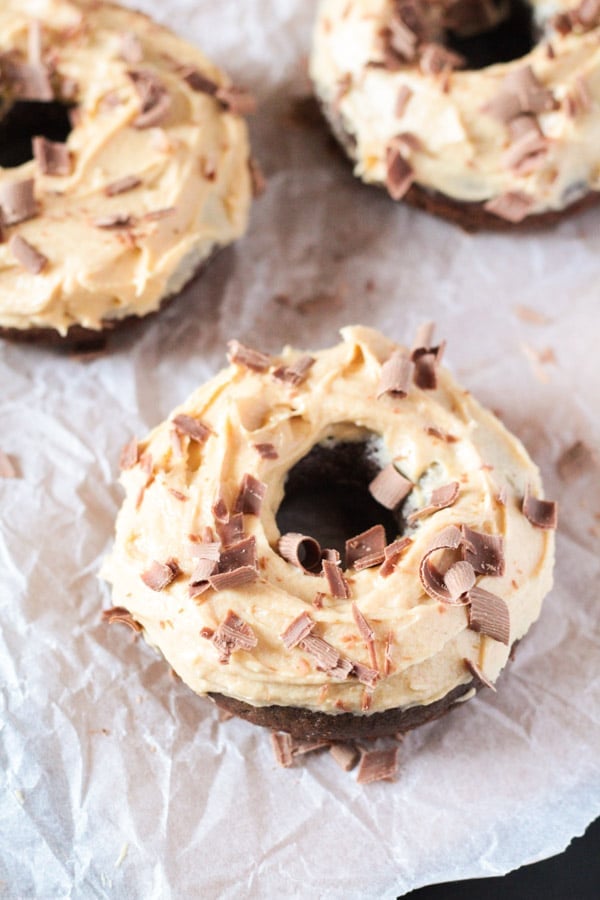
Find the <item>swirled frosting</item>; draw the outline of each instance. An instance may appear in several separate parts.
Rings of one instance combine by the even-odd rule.
[[[600,9],[593,2],[583,5],[577,0],[531,0],[535,24],[542,37],[525,57],[475,70],[456,70],[451,59],[435,59],[434,44],[428,45],[430,57],[407,61],[396,56],[395,65],[387,67],[384,35],[392,22],[397,4],[389,0],[322,0],[316,24],[310,69],[316,92],[355,162],[355,174],[368,183],[386,183],[386,154],[399,136],[406,170],[417,185],[461,202],[487,203],[491,211],[516,222],[532,214],[562,209],[600,187]],[[522,104],[526,115],[512,131],[506,117],[493,113],[500,93],[517,80],[533,76],[535,87],[549,92],[546,108],[531,115],[532,109]]]
[[[382,367],[397,347],[381,334],[360,326],[342,329],[343,343],[313,354],[314,362],[298,380],[273,376],[298,360],[300,353],[288,347],[258,372],[238,360],[203,386],[130,453],[121,477],[126,495],[116,524],[116,540],[101,574],[112,584],[114,604],[133,618],[185,682],[197,693],[219,692],[257,706],[276,704],[335,713],[347,711],[358,714],[431,703],[472,680],[471,664],[493,682],[506,663],[512,644],[523,636],[539,615],[542,599],[552,585],[554,531],[534,525],[522,512],[525,494],[541,496],[540,475],[520,442],[440,367],[435,388],[410,386],[406,398],[380,392]],[[278,551],[280,535],[276,519],[290,469],[321,442],[363,440],[369,434],[380,467],[392,466],[413,485],[402,513],[418,512],[404,532],[412,541],[385,578],[380,565],[342,570],[350,597],[332,596],[331,581],[290,564]],[[477,575],[477,586],[502,598],[510,615],[510,635],[506,644],[470,626],[467,606],[441,602],[426,591],[418,574],[424,557],[442,531],[454,525],[502,537],[505,556],[504,574]],[[232,510],[246,475],[266,487],[259,514],[243,514],[245,537],[255,538],[257,577],[246,584],[209,587],[194,597],[189,585],[197,563],[197,541],[215,526],[215,503]],[[304,613],[312,618],[315,634],[351,662],[377,669],[374,686],[321,669],[301,644],[287,649],[281,635]],[[207,639],[232,612],[248,627],[251,639],[223,661],[214,643]],[[456,499],[444,508],[426,510],[436,487],[457,483]],[[358,624],[361,615],[374,634],[371,651]],[[156,566],[167,575],[163,584],[147,576]]]
[[[5,114],[19,97],[11,73],[31,64],[33,53],[49,75],[55,99],[74,106],[73,127],[66,142],[69,174],[49,174],[35,158],[16,167],[0,169],[0,194],[8,184],[34,179],[36,215],[7,228],[0,248],[0,327],[23,329],[46,326],[65,334],[73,323],[98,330],[109,320],[150,313],[158,308],[164,298],[178,292],[216,248],[230,243],[245,232],[251,198],[247,128],[242,118],[213,94],[215,90],[230,83],[198,50],[142,14],[108,3],[83,0],[4,0],[0,10],[0,116]],[[42,270],[35,272],[22,265],[15,251],[15,234],[42,254]],[[146,106],[152,115],[142,117]]]

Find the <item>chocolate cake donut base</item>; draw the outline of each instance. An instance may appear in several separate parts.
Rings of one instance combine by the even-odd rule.
[[[255,707],[244,702],[216,693],[209,694],[216,704],[228,712],[253,724],[288,733],[298,740],[310,740],[341,741],[384,737],[406,732],[436,719],[445,714],[472,689],[479,689],[482,683],[475,679],[465,685],[460,685],[439,700],[428,705],[394,709],[362,715],[348,713],[330,714],[301,708],[278,706]]]
[[[441,193],[413,184],[404,196],[401,201],[451,222],[468,232],[476,232],[482,230],[496,231],[533,230],[546,228],[557,224],[565,218],[597,204],[600,199],[600,193],[593,191],[561,210],[551,210],[546,212],[533,214],[516,223],[504,219],[486,210],[484,202],[464,202],[455,200]],[[339,116],[331,108],[320,102],[321,111],[332,132],[345,154],[351,161],[355,161],[352,150],[354,143],[352,136],[344,129]],[[385,190],[384,184],[371,185]]]

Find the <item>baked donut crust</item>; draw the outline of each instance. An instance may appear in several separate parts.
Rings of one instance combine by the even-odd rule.
[[[554,541],[551,517],[534,524],[529,506],[538,504],[547,513],[538,472],[521,444],[438,364],[442,349],[418,340],[411,353],[371,329],[356,326],[342,330],[343,343],[308,356],[288,348],[275,358],[231,342],[231,365],[202,387],[142,442],[129,444],[123,458],[125,499],[117,520],[115,545],[101,572],[113,589],[114,617],[136,625],[190,687],[249,720],[290,731],[345,736],[393,733],[439,715],[482,683],[494,683],[514,646],[536,619],[552,580]],[[378,475],[369,474],[369,492],[383,507],[396,510],[397,530],[377,549],[372,531],[349,545],[343,562],[329,549],[316,566],[302,552],[302,539],[280,531],[278,516],[291,470],[316,448],[327,448],[330,457],[341,446],[365,452]],[[455,563],[454,575],[471,575],[453,598],[442,582]],[[483,565],[472,548],[482,541],[488,547]],[[399,371],[411,377],[400,391],[396,382]],[[333,480],[331,467],[324,472],[324,482]]]
[[[34,159],[15,167],[0,169],[0,206],[3,212],[3,241],[0,245],[0,335],[28,340],[64,338],[71,344],[93,340],[93,332],[111,331],[119,323],[156,312],[167,299],[177,295],[216,250],[239,238],[246,231],[253,186],[247,128],[241,113],[250,111],[253,102],[195,48],[143,14],[110,3],[81,0],[7,0],[0,11],[0,116],[9,115],[14,103],[30,99],[53,100],[69,108],[73,127],[64,144],[36,140]],[[29,208],[12,210],[15,188],[29,194]]]
[[[415,36],[414,47],[403,56],[393,29],[411,20],[406,9],[443,11],[462,4],[443,2],[428,4],[375,0],[322,0],[317,17],[310,67],[316,93],[333,130],[354,163],[355,174],[367,183],[385,185],[393,198],[405,201],[470,228],[507,228],[522,224],[538,226],[555,223],[566,212],[597,202],[600,185],[600,121],[597,110],[600,93],[600,7],[571,0],[561,0],[550,7],[541,0],[531,0],[535,24],[542,37],[524,57],[474,70],[462,70],[461,61],[444,47],[444,27]],[[477,9],[491,4],[480,1],[461,5]]]

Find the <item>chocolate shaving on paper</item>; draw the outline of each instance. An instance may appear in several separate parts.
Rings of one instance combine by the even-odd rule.
[[[203,444],[211,434],[212,430],[200,420],[192,416],[184,414],[179,414],[173,418],[172,422],[177,432],[181,435],[186,436],[196,443]]]
[[[384,507],[391,510],[395,509],[401,502],[413,489],[413,483],[400,474],[394,465],[390,463],[383,469],[378,474],[370,483],[368,487],[370,494]]]
[[[356,765],[360,757],[360,752],[356,746],[352,744],[342,743],[337,742],[330,745],[329,751],[333,759],[340,767],[343,771],[348,772],[352,770]]]
[[[508,646],[510,638],[510,619],[508,606],[503,599],[492,593],[478,587],[473,587],[469,592],[468,597],[470,601],[469,612],[469,627],[474,631],[482,633]]]
[[[472,530],[467,525],[462,525],[461,529],[463,537],[463,558],[471,564],[475,572],[483,575],[496,576],[502,576],[505,572],[504,540],[502,535],[493,535]]]
[[[328,560],[323,560],[322,566],[323,568],[323,574],[326,578],[331,596],[337,599],[349,599],[351,596],[350,586],[337,564]]]
[[[524,220],[531,210],[534,202],[533,198],[521,192],[515,191],[502,194],[486,202],[484,206],[485,210],[492,213],[505,220],[516,224]]]
[[[380,381],[377,393],[378,398],[385,394],[389,394],[395,398],[403,398],[407,396],[410,387],[413,367],[412,361],[406,352],[401,350],[395,350],[387,361],[382,365]]]
[[[276,761],[282,767],[289,767],[293,765],[292,744],[292,737],[286,732],[275,732],[271,731],[271,742]]]
[[[296,617],[281,634],[280,636],[287,650],[292,649],[300,644],[311,632],[315,626],[315,622],[307,612],[303,612]]]
[[[232,85],[229,87],[219,87],[215,95],[217,99],[226,110],[236,115],[243,116],[252,115],[256,110],[256,101],[253,95],[249,91]]]
[[[51,141],[42,136],[35,136],[32,141],[33,155],[43,175],[58,176],[67,176],[71,174],[72,168],[72,160],[70,152],[65,143]]]
[[[142,631],[143,627],[138,621],[134,619],[130,612],[125,607],[114,607],[102,611],[102,619],[110,624],[117,622],[124,624],[131,628],[134,632],[138,633]]]
[[[474,677],[484,685],[495,692],[497,690],[493,682],[489,679],[487,677],[483,671],[478,665],[468,658],[464,658],[465,665]]]
[[[268,370],[271,364],[271,358],[265,354],[247,347],[236,340],[232,340],[227,343],[228,351],[228,357],[231,363],[237,364],[256,372],[264,372]]]
[[[406,194],[412,185],[414,178],[414,173],[412,167],[401,152],[399,148],[390,143],[386,149],[386,173],[385,184],[391,198],[397,201],[402,199]]]
[[[157,561],[153,561],[149,569],[141,574],[141,580],[153,591],[160,592],[173,582],[176,577],[180,574],[180,570],[176,560],[170,559],[164,564]]]
[[[379,573],[382,577],[388,577],[394,570],[397,564],[407,549],[412,543],[411,539],[407,537],[401,537],[384,548],[384,560]]]
[[[131,70],[127,73],[133,83],[141,101],[141,112],[132,122],[133,128],[143,129],[160,125],[164,123],[170,111],[172,103],[170,95],[161,80],[150,70]]]
[[[253,630],[243,619],[230,609],[225,618],[218,627],[211,639],[219,654],[219,662],[226,665],[229,661],[232,653],[237,650],[250,651],[256,647],[258,640]]]
[[[379,562],[383,561],[386,538],[384,526],[378,524],[356,536],[346,540],[345,547],[346,567],[349,568],[355,565],[356,562],[365,558],[380,557]],[[378,564],[372,562],[371,565]]]
[[[10,459],[1,449],[0,452],[0,478],[12,479],[17,477],[17,472]]]
[[[266,443],[260,443],[252,444],[254,448],[262,459],[277,459],[279,455],[275,447],[272,443],[264,442]]]
[[[315,358],[307,355],[301,357],[290,366],[280,366],[273,371],[273,377],[291,384],[296,387],[305,381],[309,371],[316,361]]]
[[[263,500],[267,489],[266,485],[250,473],[246,473],[243,477],[240,489],[234,505],[234,513],[240,513],[251,515],[259,516],[261,512]]]
[[[135,175],[127,175],[108,184],[104,189],[104,194],[109,197],[116,196],[134,189],[142,184],[142,179]]]
[[[597,462],[593,452],[583,441],[579,440],[564,450],[557,461],[557,467],[558,473],[561,479],[568,482],[573,480],[584,474],[596,466]]]
[[[36,216],[38,211],[34,193],[34,179],[25,179],[21,181],[4,183],[0,185],[0,207],[2,212],[3,224],[8,226],[20,223]]]
[[[556,502],[539,499],[532,496],[527,489],[523,502],[522,509],[523,513],[530,523],[535,526],[544,529],[555,529],[557,526],[558,510]]]
[[[318,574],[321,568],[322,553],[320,545],[314,538],[303,534],[290,532],[283,535],[278,541],[278,551],[282,557],[292,564],[300,568],[305,572],[313,574]]]
[[[14,257],[27,272],[36,275],[41,273],[48,263],[47,257],[20,235],[16,234],[10,239],[9,246]]]
[[[393,780],[397,773],[398,767],[398,747],[393,747],[380,750],[362,751],[360,763],[357,776],[357,783],[364,784],[382,780]]]
[[[413,512],[407,518],[408,523],[411,524],[423,517],[453,505],[458,497],[460,487],[458,482],[452,482],[434,490],[431,495],[430,502],[427,506]]]
[[[126,470],[131,468],[136,465],[139,460],[140,451],[138,442],[136,438],[132,438],[122,449],[119,459],[119,465],[121,470]]]

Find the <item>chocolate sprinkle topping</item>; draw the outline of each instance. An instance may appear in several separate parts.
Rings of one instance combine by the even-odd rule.
[[[463,561],[458,561],[451,566],[446,572],[444,576],[444,583],[449,595],[449,602],[454,603],[464,596],[464,594],[474,586],[476,578],[474,570],[470,563]]]
[[[489,680],[481,668],[471,660],[465,657],[464,663],[474,677],[484,685],[496,693],[496,688],[493,682]]]
[[[233,85],[229,87],[219,87],[216,92],[216,97],[225,109],[233,114],[243,116],[252,115],[256,110],[256,101],[253,95],[248,91]]]
[[[336,563],[325,559],[322,564],[323,569],[323,573],[327,581],[331,596],[337,599],[349,599],[351,595],[350,587],[345,577]]]
[[[297,360],[289,367],[280,366],[273,371],[273,378],[287,382],[296,387],[306,380],[309,371],[316,361],[315,358],[308,355],[304,355]]]
[[[32,274],[36,275],[42,272],[48,262],[47,257],[35,248],[32,244],[27,241],[20,235],[16,234],[10,239],[9,246],[14,257],[21,265],[25,269]]]
[[[250,473],[246,473],[243,477],[239,493],[236,499],[234,507],[234,513],[240,513],[259,516],[261,512],[263,500],[267,489],[266,485]]]
[[[271,741],[275,757],[278,764],[282,767],[289,767],[293,765],[292,744],[292,737],[286,732],[271,732]]]
[[[220,572],[209,576],[209,583],[216,591],[234,588],[256,581],[260,575],[254,566],[243,566],[223,573]]]
[[[403,398],[407,396],[410,387],[413,365],[409,357],[404,350],[396,350],[382,366],[380,382],[377,394],[378,398],[385,394],[389,394],[396,398]]]
[[[277,459],[278,455],[277,451],[275,447],[272,443],[264,442],[266,443],[259,443],[253,444],[254,449],[258,452],[259,456],[264,459]]]
[[[463,558],[471,564],[475,572],[483,575],[496,576],[503,576],[505,571],[504,538],[500,535],[493,535],[477,532],[462,524],[461,529],[463,537]]]
[[[98,217],[93,220],[93,225],[98,228],[103,229],[124,228],[133,224],[133,219],[131,215],[126,213],[116,213]]]
[[[200,93],[204,93],[211,96],[215,95],[218,87],[217,83],[203,74],[200,70],[192,66],[186,66],[180,70],[181,76],[193,91]]]
[[[346,563],[347,568],[354,566],[356,562],[367,558],[380,557],[379,562],[383,561],[385,544],[386,538],[385,531],[382,525],[378,524],[356,536],[347,540],[345,545]],[[379,563],[370,561],[370,565],[375,565]]]
[[[369,491],[374,498],[384,507],[392,510],[396,508],[400,503],[413,489],[413,483],[400,474],[394,465],[390,463],[383,469],[378,474],[369,485]]]
[[[523,502],[522,510],[524,515],[532,525],[544,529],[555,529],[557,526],[558,510],[556,502],[534,498],[527,489]]]
[[[236,340],[232,340],[227,343],[228,351],[228,357],[231,363],[240,365],[257,372],[264,372],[268,370],[271,364],[271,360],[269,356],[260,352],[247,347]]]
[[[469,627],[473,630],[484,634],[508,646],[510,638],[510,623],[509,610],[505,601],[496,595],[478,587],[473,587],[469,592],[468,597],[470,601],[469,614]]]
[[[219,563],[219,573],[234,571],[242,567],[252,567],[256,568],[257,563],[256,544],[256,538],[251,536],[229,546],[220,552]]]
[[[290,532],[280,538],[278,544],[278,551],[282,557],[292,564],[300,568],[306,573],[318,574],[321,568],[322,553],[320,545],[314,538],[302,534]]]
[[[398,747],[392,747],[380,750],[362,751],[359,769],[357,776],[357,783],[364,784],[382,780],[391,780],[396,776],[398,768]]]
[[[212,432],[210,428],[198,419],[194,417],[184,414],[179,414],[173,418],[172,422],[177,432],[181,435],[187,436],[193,441],[202,444],[206,441]]]
[[[330,745],[329,752],[337,764],[341,767],[343,771],[348,772],[352,770],[356,765],[360,756],[360,752],[355,745],[337,742]]]
[[[111,197],[127,192],[137,187],[142,184],[142,179],[135,175],[127,175],[105,186],[104,191],[105,195]]]
[[[414,179],[414,173],[410,164],[405,158],[398,147],[391,144],[386,148],[386,175],[385,182],[389,195],[395,200],[401,200],[408,191],[412,184]]]
[[[154,591],[160,592],[164,589],[181,573],[177,563],[174,559],[170,559],[164,564],[157,561],[153,561],[149,569],[142,573],[140,577],[147,586]]]
[[[230,609],[212,637],[212,642],[218,650],[220,663],[227,664],[233,652],[237,650],[251,651],[256,646],[258,641],[252,628],[240,617]]]
[[[102,619],[110,624],[117,622],[124,624],[131,628],[134,632],[138,633],[142,631],[143,627],[138,621],[134,619],[130,612],[125,607],[114,607],[102,611]]]
[[[412,541],[409,537],[401,537],[384,548],[384,561],[379,574],[383,577],[388,577],[394,570],[398,562],[406,550],[411,545]]]
[[[503,80],[496,96],[484,106],[482,110],[505,124],[523,113],[531,113],[536,114],[554,109],[557,103],[551,91],[543,86],[536,77],[530,65],[526,65],[509,73]]]
[[[37,215],[37,206],[34,194],[34,179],[26,179],[21,181],[5,183],[0,185],[0,206],[2,213],[4,225],[14,225],[29,219]]]
[[[72,162],[71,155],[65,143],[55,142],[48,140],[42,136],[33,137],[32,145],[34,157],[40,168],[42,174],[54,176],[68,176],[72,170]]]
[[[163,124],[170,110],[172,101],[167,89],[155,73],[150,70],[140,69],[142,70],[131,70],[127,73],[133,82],[141,101],[141,112],[132,122],[133,128],[142,129]]]
[[[431,542],[428,549],[422,558],[420,565],[419,573],[422,585],[428,595],[436,599],[446,603],[452,602],[449,590],[445,583],[443,575],[439,571],[431,562],[430,557],[435,551],[448,549],[457,550],[462,544],[462,534],[456,526],[451,525],[441,530]]]
[[[315,622],[307,612],[303,612],[294,619],[280,636],[287,650],[289,650],[299,645],[311,632],[315,626]]]
[[[421,518],[435,512],[453,505],[458,497],[459,493],[459,482],[453,482],[435,489],[431,494],[430,503],[426,506],[412,513],[407,517],[407,521],[411,524]]]

